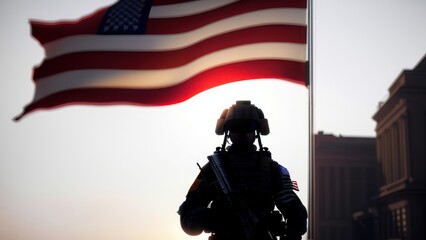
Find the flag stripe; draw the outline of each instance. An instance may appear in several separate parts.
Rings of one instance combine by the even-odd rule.
[[[182,83],[193,76],[203,71],[220,66],[240,61],[246,61],[262,59],[275,59],[288,60],[302,62],[305,56],[305,45],[301,44],[283,43],[255,43],[226,49],[207,54],[188,64],[175,68],[169,68],[158,70],[122,70],[106,69],[102,70],[96,69],[70,71],[65,72],[41,79],[36,82],[36,90],[35,101],[57,91],[62,91],[68,89],[86,87],[127,87],[132,86],[135,88],[153,88],[166,87]]]
[[[203,13],[194,12],[193,15],[171,18],[149,18],[146,34],[166,34],[187,32],[204,26],[214,22],[221,21],[225,19],[244,14],[269,9],[282,9],[289,13],[292,12],[304,12],[306,15],[306,7],[303,7],[302,1],[306,6],[306,1],[295,0],[297,1],[239,1],[232,4]],[[280,14],[280,18],[286,18],[288,14]],[[152,15],[155,15],[155,6],[152,10]],[[305,17],[302,24],[305,24]],[[292,2],[298,3],[296,5]]]
[[[264,5],[269,4],[266,6],[273,7],[287,7],[306,8],[308,3],[304,0],[271,0],[267,1],[249,0],[244,0],[243,4],[254,6]],[[154,8],[158,8],[158,6],[163,5],[173,5],[175,8],[177,4],[182,4],[186,3],[193,4],[201,4],[205,5],[210,4],[210,6],[216,5],[221,5],[239,2],[240,6],[242,1],[234,0],[203,0],[199,1],[187,0],[154,0],[153,4]],[[194,8],[198,5],[186,5],[190,8]]]
[[[306,32],[304,27],[297,26],[277,25],[269,25],[250,28],[228,33],[211,38],[193,45],[187,48],[172,51],[150,52],[129,52],[107,51],[79,52],[60,56],[52,59],[48,59],[38,68],[34,69],[34,81],[38,81],[38,79],[62,72],[80,69],[154,69],[173,68],[181,66],[190,62],[208,53],[224,49],[241,45],[264,42],[287,42],[300,43],[304,44],[306,41]],[[300,56],[298,60],[303,61],[305,56]],[[149,61],[139,61],[142,59],[149,59]]]
[[[107,51],[111,50],[118,51],[160,51],[180,49],[187,47],[209,38],[226,33],[256,26],[279,25],[289,25],[296,22],[301,22],[305,20],[303,13],[297,12],[298,10],[288,12],[287,9],[269,9],[240,15],[232,18],[210,24],[210,25],[186,33],[161,35],[110,35],[106,36],[100,35],[79,35],[65,38],[45,44],[46,54],[47,59],[73,52],[94,51]],[[305,38],[304,42],[306,42],[306,35],[301,35]],[[306,30],[305,26],[300,27]],[[296,31],[295,34],[301,34]]]
[[[77,35],[92,34],[96,34],[98,30],[99,25],[108,9],[109,8],[104,8],[97,11],[91,15],[86,16],[76,21],[64,21],[52,23],[33,20],[30,21],[31,28],[31,32],[32,36],[36,39],[43,45],[49,42],[66,37]]]
[[[215,22],[243,14],[269,9],[278,10],[276,17],[285,18],[290,15],[298,17],[293,20],[294,24],[305,25],[306,19],[306,1],[297,0],[293,1],[240,1],[220,8],[214,9],[205,13],[181,17],[165,18],[149,18],[146,34],[170,34],[191,31],[209,24]],[[43,44],[62,38],[77,35],[96,34],[103,17],[108,8],[99,10],[93,14],[76,21],[64,21],[53,24],[36,21],[31,21],[33,36]],[[156,5],[151,10],[151,14],[155,15]],[[303,15],[299,15],[302,11]],[[256,20],[263,20],[261,18]]]
[[[307,64],[298,62],[281,60],[258,60],[256,61],[239,62],[217,67],[203,72],[177,85],[163,88],[151,89],[135,89],[113,88],[81,88],[58,92],[34,102],[25,108],[23,114],[17,117],[17,120],[23,115],[35,109],[50,108],[66,105],[70,103],[75,104],[81,103],[102,104],[130,104],[160,106],[178,103],[186,100],[202,91],[228,83],[246,80],[268,78],[282,79],[282,76],[288,76],[287,80],[301,84],[304,80],[304,70]],[[214,81],[203,81],[206,79],[214,79]]]

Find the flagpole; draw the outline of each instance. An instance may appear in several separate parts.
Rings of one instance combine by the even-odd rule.
[[[315,195],[315,154],[314,121],[314,70],[313,66],[314,62],[313,43],[313,0],[308,0],[308,77],[308,90],[309,98],[308,102],[309,108],[309,197],[308,210],[309,214],[308,229],[308,239],[312,240],[316,239],[316,230],[317,228],[315,219],[316,217],[315,213],[316,208],[315,203],[316,196]]]

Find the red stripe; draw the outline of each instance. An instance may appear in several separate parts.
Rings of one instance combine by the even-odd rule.
[[[182,83],[171,87],[156,89],[76,89],[55,93],[29,105],[24,109],[24,113],[16,118],[17,120],[24,115],[37,109],[47,109],[72,104],[108,104],[128,104],[157,106],[175,104],[186,100],[199,93],[211,88],[228,83],[246,80],[264,78],[272,78],[290,81],[300,84],[305,84],[305,78],[304,72],[305,68],[305,63],[299,63],[290,61],[276,60],[260,60],[256,61],[250,61],[231,64],[222,66],[205,71]]]
[[[81,69],[157,69],[172,68],[184,65],[206,54],[219,50],[227,48],[251,43],[270,42],[283,42],[306,43],[306,27],[297,26],[273,25],[275,26],[262,26],[245,29],[217,36],[184,49],[162,52],[86,52],[69,54],[50,59],[44,61],[42,65],[34,70],[34,81],[57,73]]]
[[[306,8],[306,0],[272,1],[259,0],[253,1],[247,0],[234,3],[220,8],[194,15],[176,18],[154,19],[149,19],[146,34],[164,34],[179,33],[192,30],[210,23],[229,17],[256,10],[283,7]],[[76,21],[66,21],[51,23],[46,23],[34,21],[31,21],[33,35],[42,45],[58,39],[69,36],[83,34],[96,34],[103,17],[108,8],[104,8]]]
[[[32,31],[32,35],[42,44],[46,44],[47,43],[61,38],[75,35],[88,34],[96,34],[103,17],[106,12],[109,8],[104,8],[97,11],[92,14],[75,21],[68,21],[56,22],[52,23],[46,22],[30,21]]]

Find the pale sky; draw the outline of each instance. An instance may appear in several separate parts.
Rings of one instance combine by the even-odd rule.
[[[262,138],[264,145],[270,148],[274,159],[289,169],[293,179],[298,181],[301,189],[298,195],[307,206],[308,195],[308,92],[305,87],[277,80],[249,81],[222,86],[204,92],[181,104],[163,107],[109,106],[71,106],[45,111],[37,111],[28,115],[17,123],[11,121],[33,97],[32,68],[42,61],[44,52],[37,41],[30,36],[29,19],[48,20],[75,19],[88,14],[97,9],[115,2],[111,0],[37,0],[0,0],[0,21],[2,32],[0,39],[0,63],[3,79],[0,84],[0,240],[66,240],[207,239],[207,235],[192,237],[185,235],[180,228],[176,212],[198,171],[196,163],[205,164],[206,158],[222,141],[222,137],[214,134],[216,121],[222,111],[236,101],[249,99],[264,112],[270,123],[271,134]],[[335,135],[352,136],[374,136],[375,123],[371,118],[377,109],[378,102],[386,99],[388,88],[402,70],[413,68],[426,52],[426,2],[422,0],[361,0],[357,1],[323,0],[316,3],[314,22],[314,48],[315,128]]]

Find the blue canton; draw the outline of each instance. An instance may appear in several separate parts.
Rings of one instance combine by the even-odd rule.
[[[144,34],[145,32],[149,14],[152,4],[152,0],[121,0],[109,8],[104,17],[101,24],[98,29],[98,34]]]

